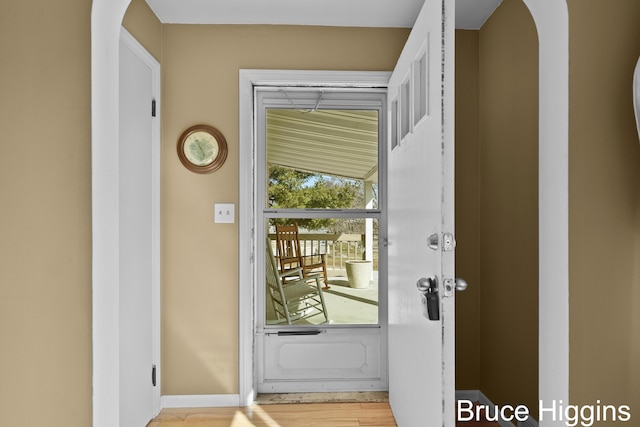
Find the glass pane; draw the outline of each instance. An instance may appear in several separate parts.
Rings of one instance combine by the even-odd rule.
[[[401,104],[400,113],[401,135],[401,140],[405,138],[409,134],[410,130],[410,95],[411,97],[410,80],[408,79],[401,84],[400,100]]]
[[[416,125],[424,116],[428,114],[427,107],[428,94],[427,53],[425,52],[420,59],[414,62],[414,125]]]
[[[266,209],[356,209],[377,208],[378,168],[378,110],[323,110],[267,109],[266,133],[267,185]]]
[[[266,325],[352,324],[378,324],[378,221],[370,218],[278,219],[268,219],[266,245]]]
[[[397,99],[394,99],[391,104],[391,148],[392,150],[397,147],[398,143],[398,131],[397,127],[398,119],[398,103]]]

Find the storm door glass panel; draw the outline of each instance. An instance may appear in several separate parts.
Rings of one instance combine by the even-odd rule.
[[[319,325],[323,324],[342,325],[376,325],[379,320],[379,280],[378,220],[371,218],[269,218],[266,225],[267,235],[264,240],[266,247],[266,296],[265,301],[266,325]],[[298,229],[298,245],[295,249],[287,249],[282,230]]]
[[[266,209],[377,209],[378,171],[378,148],[379,110],[349,110],[329,109],[325,110],[279,109],[269,108],[266,112],[266,136],[267,186]]]
[[[265,151],[264,238],[266,249],[264,308],[266,325],[379,325],[378,282],[378,232],[381,215],[379,199],[379,160],[380,108],[289,108],[288,107],[265,108]],[[278,240],[287,233],[296,233],[295,242],[284,244]],[[294,93],[286,97],[292,102],[299,102]],[[323,97],[321,104],[330,101]]]

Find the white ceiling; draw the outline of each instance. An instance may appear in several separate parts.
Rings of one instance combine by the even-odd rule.
[[[501,3],[503,0],[456,0],[456,29],[480,29],[489,17]]]
[[[398,27],[411,28],[424,0],[146,0],[149,5],[163,23],[205,24],[267,24],[372,27]],[[479,29],[503,0],[456,0],[456,29]]]

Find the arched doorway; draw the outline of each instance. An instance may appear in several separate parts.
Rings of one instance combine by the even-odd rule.
[[[540,189],[539,209],[540,219],[540,306],[545,311],[540,316],[540,345],[539,349],[540,383],[539,395],[542,400],[567,399],[568,395],[568,15],[566,0],[525,0],[538,27],[540,50],[540,161],[539,165]],[[119,375],[117,354],[119,342],[118,308],[118,255],[118,185],[119,180],[118,169],[118,47],[120,24],[130,0],[94,0],[92,8],[92,119],[93,321],[93,417],[95,427],[117,425],[119,414]]]

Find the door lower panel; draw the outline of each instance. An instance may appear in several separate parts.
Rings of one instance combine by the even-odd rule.
[[[381,352],[381,328],[352,330],[340,329],[327,329],[316,335],[278,335],[277,331],[270,331],[257,337],[259,350],[269,357],[259,358],[265,362],[259,368],[259,380],[258,392],[309,391],[387,390],[387,375],[382,366],[386,366],[386,359]]]

